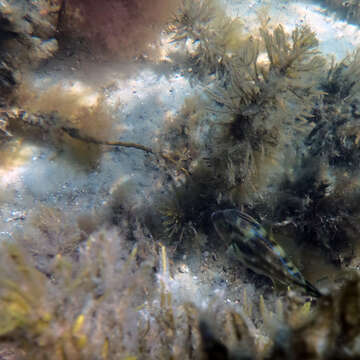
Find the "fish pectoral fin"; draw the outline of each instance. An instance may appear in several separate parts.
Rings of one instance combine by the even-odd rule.
[[[242,258],[242,254],[240,250],[236,245],[235,243],[231,243],[228,247],[226,251],[226,256],[227,254],[230,258],[230,259],[239,261],[240,259],[240,262]]]
[[[305,280],[305,288],[306,290],[309,294],[310,295],[314,297],[321,297],[322,295],[320,291],[313,285],[309,282],[310,281]]]

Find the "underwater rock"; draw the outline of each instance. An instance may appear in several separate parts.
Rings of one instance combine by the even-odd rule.
[[[86,43],[90,46],[92,51],[98,54],[126,58],[131,58],[136,56],[140,56],[145,52],[151,50],[149,44],[155,44],[158,39],[162,29],[168,21],[176,7],[178,0],[157,0],[150,2],[146,0],[108,0],[105,2],[100,2],[96,0],[73,0],[67,1],[64,13],[62,26],[66,34],[73,38],[85,39]]]
[[[0,96],[4,97],[9,95],[14,86],[20,82],[21,74],[26,68],[35,66],[42,60],[49,58],[57,49],[57,41],[55,38],[58,16],[61,6],[61,0],[50,1],[46,0],[37,1],[29,0],[14,1],[3,0],[0,5]]]

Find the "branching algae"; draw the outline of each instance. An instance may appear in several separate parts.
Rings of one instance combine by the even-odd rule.
[[[359,101],[359,49],[353,53],[338,63],[333,62],[328,71],[321,80],[320,89],[325,92],[315,103],[309,120],[312,124],[312,129],[305,138],[302,154],[302,159],[292,166],[292,173],[288,173],[281,182],[278,190],[270,202],[274,208],[274,220],[278,222],[287,221],[288,225],[282,227],[287,229],[299,244],[312,244],[321,249],[323,256],[328,257],[331,262],[340,266],[349,265],[357,252],[360,213],[359,204],[359,197],[358,164],[360,160],[360,152],[359,143],[360,135],[359,118],[360,114]]]
[[[289,41],[287,35],[282,27],[278,26],[272,33],[265,27],[260,29],[261,39],[264,44],[269,61],[267,65],[260,62],[259,57],[261,44],[259,40],[251,38],[235,53],[227,65],[227,76],[223,78],[223,83],[209,91],[210,96],[221,106],[214,111],[223,111],[229,115],[218,122],[223,124],[223,131],[214,146],[219,152],[213,155],[226,159],[221,163],[229,165],[222,169],[225,173],[236,172],[236,178],[230,185],[234,188],[242,188],[248,192],[258,188],[266,175],[267,164],[281,161],[279,155],[284,146],[292,141],[299,140],[300,128],[301,124],[298,120],[310,113],[312,101],[321,93],[316,88],[316,84],[310,81],[304,81],[310,76],[316,77],[321,67],[324,63],[323,59],[317,55],[317,41],[314,33],[307,27],[298,28],[294,30]],[[235,165],[235,170],[230,167]]]
[[[205,0],[197,1],[183,0],[169,27],[169,32],[173,34],[173,41],[178,42],[184,42],[189,41],[193,44],[188,51],[188,61],[186,65],[190,68],[191,72],[199,78],[205,81],[207,76],[214,74],[218,77],[222,77],[225,71],[224,62],[233,49],[241,42],[242,22],[238,18],[234,20],[227,16],[223,8],[218,0]]]

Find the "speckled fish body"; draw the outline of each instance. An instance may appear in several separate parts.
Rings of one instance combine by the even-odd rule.
[[[236,255],[243,264],[254,271],[269,277],[291,287],[295,285],[304,288],[309,295],[316,296],[321,296],[320,292],[306,280],[294,264],[287,257],[283,249],[266,231],[257,221],[248,215],[236,209],[228,209],[214,212],[212,215],[212,221],[217,232],[220,237],[231,245]]]

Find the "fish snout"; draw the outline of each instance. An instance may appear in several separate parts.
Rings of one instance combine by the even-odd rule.
[[[218,235],[221,237],[226,233],[226,223],[223,211],[214,211],[211,216],[211,221],[214,228]]]

